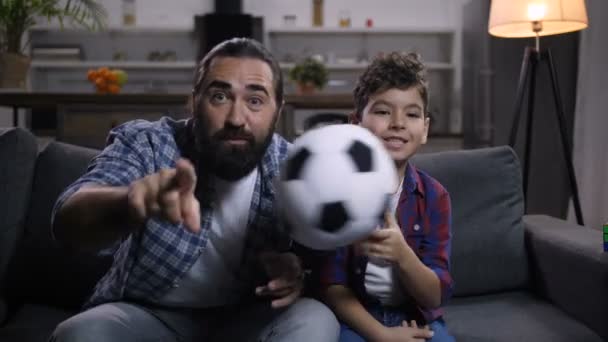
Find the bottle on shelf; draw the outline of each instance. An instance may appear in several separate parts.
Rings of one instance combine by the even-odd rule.
[[[316,27],[322,27],[323,25],[323,0],[313,0],[313,26]]]

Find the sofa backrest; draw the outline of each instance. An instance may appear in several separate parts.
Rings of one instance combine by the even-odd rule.
[[[441,182],[450,194],[452,206],[452,252],[451,257],[452,273],[455,283],[454,296],[462,296],[489,293],[525,287],[528,281],[528,265],[524,242],[524,229],[522,219],[524,207],[520,165],[515,153],[511,148],[504,146],[471,150],[454,151],[417,155],[412,159],[412,163]]]
[[[11,263],[9,289],[12,296],[28,302],[46,304],[69,308],[76,308],[81,306],[97,281],[109,267],[112,258],[79,253],[58,245],[51,237],[51,215],[54,204],[62,191],[85,172],[89,162],[100,151],[52,141],[39,155],[36,164],[30,204],[27,213],[24,236]]]
[[[37,143],[35,138],[29,131],[19,128],[14,129],[5,129],[0,131],[0,286],[5,287],[4,279],[9,261],[15,251],[16,245],[23,232],[23,228],[30,196],[36,158],[38,151]]]

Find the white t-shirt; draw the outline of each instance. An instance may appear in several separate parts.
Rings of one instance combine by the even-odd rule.
[[[243,290],[241,282],[237,281],[236,274],[240,264],[247,227],[251,202],[258,173],[256,169],[240,180],[229,182],[219,179],[215,180],[217,198],[213,213],[211,227],[208,233],[208,241],[200,256],[183,278],[158,302],[164,305],[184,307],[208,307],[232,304],[236,302]]]
[[[392,265],[382,260],[369,259],[366,269],[364,283],[367,294],[377,299],[384,305],[398,305],[402,303],[404,299],[404,295],[396,271],[392,266]],[[402,191],[402,183],[399,187],[397,192],[391,196],[391,212],[396,212],[400,195]]]

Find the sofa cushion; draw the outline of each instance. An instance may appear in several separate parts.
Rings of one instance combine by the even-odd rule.
[[[524,230],[522,219],[524,208],[520,165],[514,151],[508,147],[499,147],[416,155],[412,160],[413,164],[425,171],[442,183],[450,194],[452,204],[453,228],[451,263],[452,267],[451,272],[455,282],[454,296],[472,295],[489,293],[512,289],[521,288],[527,284],[528,276],[528,264],[525,251]]]
[[[72,316],[75,312],[51,307],[27,304],[24,305],[6,325],[0,328],[0,341],[5,342],[46,342],[51,334],[59,323]]]
[[[7,309],[6,304],[3,298],[1,296],[0,299],[0,325],[1,327],[3,323],[7,316]]]
[[[524,292],[509,292],[496,295],[488,295],[454,299],[446,308],[444,317],[449,331],[457,341],[477,342],[486,341],[503,342],[522,341],[547,341],[558,342],[562,341],[593,342],[600,342],[604,340],[590,329],[550,304]]]
[[[53,142],[40,153],[36,167],[31,203],[27,215],[24,238],[18,250],[10,271],[10,294],[26,302],[53,305],[66,308],[80,307],[91,292],[94,285],[110,265],[111,256],[104,257],[80,253],[58,245],[51,237],[51,214],[56,200],[63,190],[85,172],[88,164],[98,151],[61,143]]]
[[[19,128],[0,131],[0,285],[4,284],[4,278],[7,266],[22,232],[29,200],[37,153],[37,143],[35,138],[29,131]]]

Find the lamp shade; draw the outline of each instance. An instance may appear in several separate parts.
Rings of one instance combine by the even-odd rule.
[[[581,30],[588,26],[588,19],[585,4],[585,0],[492,0],[491,5],[489,21],[489,33],[494,36],[510,38],[530,37],[537,36],[533,28],[532,22],[537,21],[542,23],[542,30],[537,33],[541,36],[557,34]]]

